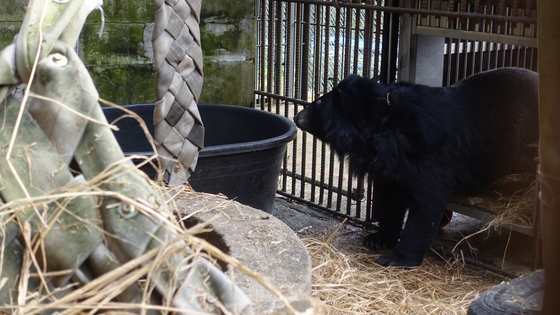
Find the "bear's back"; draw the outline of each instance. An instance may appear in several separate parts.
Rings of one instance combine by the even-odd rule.
[[[459,82],[450,87],[454,92],[454,96],[462,106],[468,106],[465,112],[469,117],[469,124],[483,143],[476,155],[480,159],[471,161],[475,176],[482,183],[490,182],[508,174],[527,171],[534,171],[535,166],[532,161],[536,154],[536,149],[530,145],[538,143],[538,76],[535,72],[520,68],[502,68],[477,74]]]

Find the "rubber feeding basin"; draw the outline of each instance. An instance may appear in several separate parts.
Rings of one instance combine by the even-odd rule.
[[[278,178],[286,146],[295,137],[297,129],[294,123],[285,117],[264,111],[238,106],[207,104],[199,104],[199,111],[205,127],[205,136],[204,147],[200,152],[195,172],[190,175],[189,182],[195,191],[217,194],[221,193],[244,204],[270,213],[273,208]],[[132,118],[123,118],[115,123],[119,128],[115,135],[125,155],[139,155],[152,156],[153,151],[138,122]],[[125,107],[139,115],[146,123],[152,135],[154,131],[153,120],[154,103],[126,105]],[[125,113],[117,108],[103,107],[104,113],[110,123]],[[151,166],[142,168],[152,179],[157,174]]]

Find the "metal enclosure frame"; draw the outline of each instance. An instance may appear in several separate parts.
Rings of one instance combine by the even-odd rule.
[[[523,67],[537,71],[536,30],[536,0],[363,0],[359,1],[283,0],[257,0],[257,42],[255,107],[280,114],[290,118],[314,99],[327,92],[343,78],[351,73],[375,78],[385,83],[401,80],[437,86],[449,85],[465,77],[485,70],[508,66]],[[298,130],[298,137],[287,149],[278,190],[279,194],[321,210],[367,225],[372,225],[373,183],[366,178],[351,178],[347,164],[339,160],[329,148],[312,136]],[[491,215],[466,207],[450,204],[450,209],[484,220],[491,220]],[[531,229],[521,229],[523,233],[532,234]],[[433,70],[423,66],[428,63]]]

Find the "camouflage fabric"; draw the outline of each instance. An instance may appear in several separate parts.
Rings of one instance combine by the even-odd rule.
[[[3,311],[26,314],[51,313],[58,308],[66,309],[66,313],[77,313],[82,310],[95,310],[110,300],[131,303],[146,302],[153,305],[163,305],[185,314],[195,312],[215,314],[252,314],[249,299],[218,268],[186,247],[188,236],[169,224],[165,203],[147,180],[122,153],[98,103],[98,94],[89,74],[73,48],[88,13],[101,5],[101,1],[85,0],[59,1],[31,0],[21,30],[14,43],[3,49],[0,54],[0,104],[2,155],[0,162],[1,231],[0,302]],[[102,278],[116,289],[102,298],[85,294]],[[139,289],[133,270],[143,273],[154,286],[149,290]],[[21,101],[12,93],[21,82],[29,84]],[[114,271],[130,266],[130,278],[115,278]],[[186,138],[192,138],[198,149],[202,129],[189,132]],[[79,167],[81,174],[75,174],[68,166],[73,159]],[[146,306],[147,314],[158,314],[158,308]],[[194,115],[196,105],[190,102],[187,110]],[[82,301],[71,309],[66,303],[71,301]],[[198,18],[186,17],[191,25]],[[149,264],[160,259],[156,268]],[[183,159],[191,168],[194,164]]]

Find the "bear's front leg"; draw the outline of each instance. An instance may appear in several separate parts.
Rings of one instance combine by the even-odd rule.
[[[378,232],[370,234],[364,238],[363,244],[368,247],[378,250],[383,249],[392,249],[397,245],[401,232],[405,214],[407,207],[405,201],[405,193],[403,188],[398,184],[394,182],[378,181],[374,181],[374,212],[379,220],[379,228]]]
[[[438,195],[433,193],[423,192],[424,193],[411,195],[408,218],[396,249],[393,254],[381,256],[376,262],[384,266],[394,266],[411,267],[420,265],[426,252],[428,251],[439,230],[441,221],[448,202],[447,194]]]

